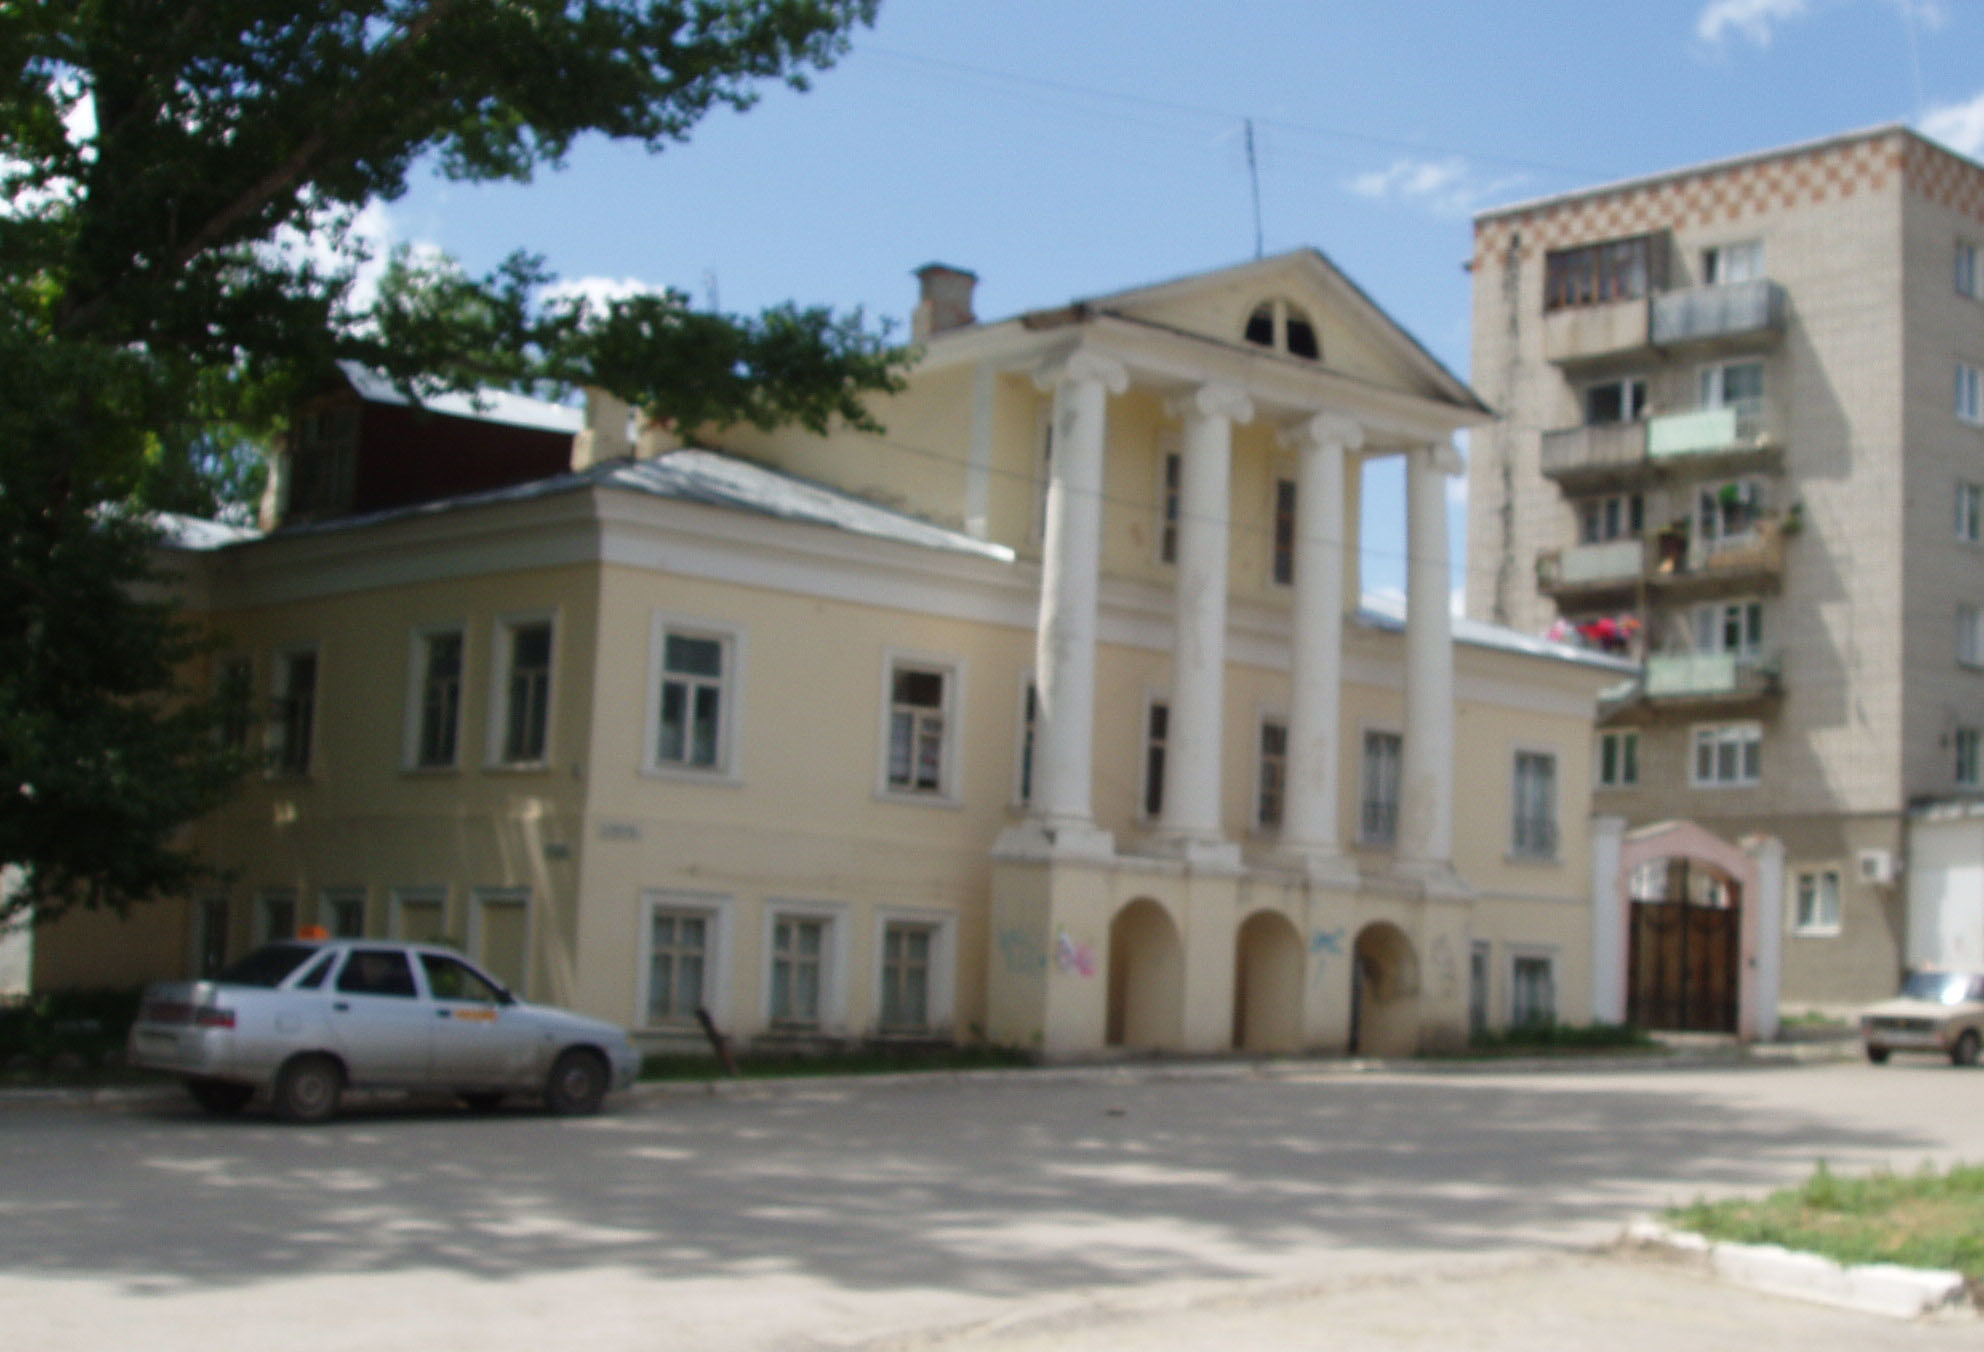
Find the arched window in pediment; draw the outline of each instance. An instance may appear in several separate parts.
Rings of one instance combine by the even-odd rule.
[[[1260,302],[1251,312],[1246,323],[1243,336],[1248,343],[1309,360],[1321,360],[1321,345],[1317,328],[1303,309],[1285,299],[1277,298]]]

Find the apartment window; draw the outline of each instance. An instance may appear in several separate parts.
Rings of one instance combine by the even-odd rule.
[[[1984,422],[1984,375],[1977,366],[1960,362],[1956,368],[1955,399],[1955,411],[1958,419],[1974,424]]]
[[[365,933],[365,890],[361,887],[325,888],[320,898],[318,923],[334,938],[362,938]]]
[[[1984,298],[1984,282],[1980,281],[1978,244],[1960,239],[1955,245],[1954,258],[1954,280],[1955,290],[1958,294],[1973,298]]]
[[[218,669],[215,692],[220,706],[219,735],[223,746],[234,751],[246,751],[254,721],[254,680],[252,659],[245,656],[224,658]]]
[[[1589,426],[1639,421],[1647,413],[1647,382],[1643,377],[1629,376],[1586,386],[1583,392],[1584,422]]]
[[[1402,734],[1388,731],[1366,730],[1363,739],[1360,808],[1360,840],[1366,844],[1389,846],[1396,840],[1402,749]]]
[[[774,920],[770,988],[769,1017],[773,1024],[791,1027],[816,1027],[822,1022],[824,981],[826,975],[828,920],[816,917],[782,916]]]
[[[501,692],[501,717],[498,759],[504,764],[523,765],[543,763],[547,754],[553,647],[553,626],[549,618],[506,623],[499,648],[500,676],[494,687]]]
[[[1030,679],[1024,682],[1021,700],[1019,745],[1016,760],[1017,768],[1015,802],[1022,804],[1031,802],[1038,705],[1038,691],[1036,683]]]
[[[1287,586],[1294,583],[1297,518],[1296,481],[1278,477],[1275,482],[1273,517],[1273,539],[1272,580],[1276,585]]]
[[[677,626],[658,616],[655,622],[652,659],[658,672],[648,769],[724,773],[729,767],[729,728],[736,684],[735,636],[727,633]]]
[[[1161,517],[1159,535],[1159,560],[1165,564],[1176,564],[1177,556],[1181,487],[1182,457],[1178,452],[1166,452],[1161,457],[1162,479],[1160,487]]]
[[[1691,781],[1695,787],[1713,787],[1755,785],[1761,781],[1761,725],[1754,723],[1700,726],[1693,731]]]
[[[1638,751],[1639,733],[1635,731],[1611,731],[1600,734],[1598,741],[1598,783],[1600,787],[1628,787],[1638,784]]]
[[[1271,832],[1282,824],[1286,779],[1287,747],[1287,726],[1281,719],[1264,717],[1259,725],[1256,824],[1259,829]]]
[[[1168,704],[1160,701],[1150,701],[1147,706],[1143,774],[1142,806],[1145,818],[1156,819],[1162,812],[1168,724]]]
[[[1841,927],[1840,898],[1840,872],[1834,868],[1799,872],[1796,876],[1794,930],[1797,934],[1809,936],[1838,935]]]
[[[1697,523],[1702,540],[1710,546],[1746,534],[1755,527],[1761,517],[1763,496],[1761,485],[1754,480],[1744,479],[1704,485],[1698,491]]]
[[[1705,285],[1726,285],[1761,279],[1764,275],[1764,251],[1762,240],[1751,240],[1713,246],[1702,250],[1702,280]]]
[[[1976,727],[1959,727],[1954,731],[1953,740],[1955,754],[1954,781],[1958,787],[1975,788],[1984,782],[1984,776],[1980,776],[1980,746],[1984,744],[1984,731]]]
[[[1713,364],[1702,368],[1698,375],[1699,405],[1704,408],[1734,408],[1757,404],[1764,396],[1764,364],[1759,360]]]
[[[1554,858],[1557,850],[1556,757],[1549,753],[1518,751],[1514,759],[1511,850],[1515,855],[1533,858]]]
[[[694,1019],[697,1010],[706,1006],[705,985],[709,968],[713,923],[709,913],[659,908],[652,909],[649,920],[645,1023],[655,1025]]]
[[[1634,493],[1609,495],[1579,500],[1577,505],[1580,543],[1592,544],[1637,537],[1643,529],[1644,510],[1642,495]]]
[[[464,635],[458,628],[421,633],[416,640],[417,680],[417,728],[414,764],[421,769],[450,768],[457,764],[464,647]]]
[[[1244,330],[1244,338],[1248,343],[1312,360],[1320,359],[1320,343],[1316,329],[1305,311],[1285,300],[1278,300],[1260,302],[1250,314]]]
[[[1698,652],[1713,654],[1727,654],[1743,658],[1754,658],[1759,654],[1763,640],[1763,602],[1754,600],[1705,604],[1696,608],[1694,615],[1695,644]]]
[[[1957,609],[1956,630],[1957,659],[1960,664],[1975,667],[1984,666],[1984,608],[1969,604],[1960,604]]]
[[[306,775],[311,770],[318,675],[318,658],[315,649],[289,652],[279,656],[276,663],[275,710],[272,731],[275,740],[274,767],[279,774]]]
[[[1958,539],[1977,544],[1984,537],[1984,485],[1965,481],[1958,481],[1955,497],[1955,529]]]
[[[295,888],[264,888],[257,898],[255,939],[258,944],[293,938],[297,931],[297,893]]]
[[[1545,311],[1641,298],[1647,295],[1654,282],[1652,236],[1640,236],[1549,252],[1546,256]]]
[[[891,793],[939,797],[949,794],[952,727],[951,708],[955,672],[952,668],[893,660],[888,669],[887,747],[886,788]]]
[[[1555,1022],[1555,954],[1532,952],[1516,952],[1511,955],[1510,974],[1510,1026],[1522,1027]]]
[[[931,1026],[931,975],[936,927],[928,924],[892,922],[884,926],[881,971],[880,1025],[885,1032],[926,1032]]]

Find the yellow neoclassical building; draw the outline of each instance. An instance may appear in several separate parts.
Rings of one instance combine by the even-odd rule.
[[[645,433],[604,397],[582,411],[509,398],[413,408],[361,371],[299,421],[264,533],[182,526],[172,552],[188,604],[221,635],[209,679],[258,692],[265,717],[229,732],[267,747],[270,767],[196,831],[229,886],[118,921],[77,916],[41,936],[40,987],[203,971],[260,940],[312,922],[341,933],[449,938],[526,994],[623,1022],[654,1047],[697,1038],[696,1010],[744,1041],[958,1038],[1078,1057],[1110,1049],[1407,1052],[1532,1017],[1587,1020],[1624,964],[1618,925],[1595,923],[1594,899],[1619,872],[1619,825],[1589,819],[1595,696],[1622,676],[1619,662],[1450,617],[1446,507],[1456,434],[1490,412],[1318,252],[1305,250],[993,323],[974,318],[969,272],[922,268],[918,361],[903,393],[874,403],[885,434],[699,429],[687,445]],[[1408,508],[1382,543],[1410,559],[1402,615],[1360,606],[1360,471],[1386,456],[1405,460]]]

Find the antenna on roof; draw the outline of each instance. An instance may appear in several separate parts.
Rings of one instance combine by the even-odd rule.
[[[1250,178],[1255,231],[1255,256],[1258,260],[1264,254],[1258,166],[1255,147],[1253,118],[1244,119],[1246,157]]]
[[[705,268],[703,278],[707,308],[712,313],[719,313],[721,309],[720,305],[718,283],[716,274],[713,268]]]

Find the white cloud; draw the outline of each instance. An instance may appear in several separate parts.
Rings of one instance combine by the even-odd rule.
[[[1360,174],[1348,183],[1349,190],[1360,196],[1379,201],[1399,201],[1423,206],[1438,215],[1467,216],[1488,197],[1505,194],[1522,181],[1520,176],[1482,182],[1467,162],[1456,156],[1437,161],[1398,159],[1385,169]]]
[[[1920,129],[1923,134],[1944,144],[1961,153],[1975,157],[1984,155],[1984,91],[1967,102],[1940,106],[1927,110],[1921,118]]]
[[[1704,42],[1718,46],[1732,33],[1739,34],[1761,48],[1769,47],[1775,25],[1800,17],[1809,12],[1809,0],[1711,0],[1697,16],[1696,34]]]
[[[596,308],[603,308],[611,302],[647,294],[663,294],[667,288],[647,283],[631,277],[615,279],[596,275],[555,281],[543,289],[540,297],[546,301],[554,301],[581,296]]]

